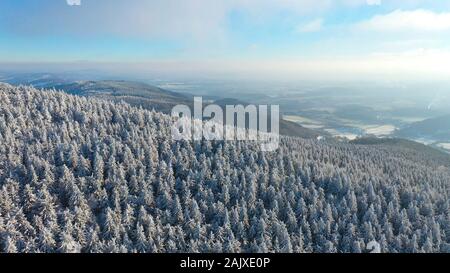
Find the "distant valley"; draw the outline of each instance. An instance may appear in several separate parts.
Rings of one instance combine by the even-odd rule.
[[[118,102],[123,101],[132,105],[146,109],[153,110],[165,113],[169,113],[173,107],[179,104],[187,105],[192,107],[194,94],[174,92],[144,83],[139,82],[116,80],[79,81],[71,81],[66,78],[50,75],[27,74],[22,76],[12,76],[8,78],[3,78],[5,82],[15,85],[23,84],[41,88],[61,90],[69,94],[83,96],[100,98]],[[327,137],[331,135],[306,128],[295,122],[287,120],[280,120],[280,134],[288,136],[299,137],[307,139],[315,139],[319,137]],[[211,100],[205,103],[214,103],[224,108],[227,105],[249,104],[240,100],[225,98]]]
[[[72,94],[106,99],[114,101],[123,101],[135,106],[167,113],[171,111],[172,107],[178,104],[192,105],[194,95],[201,95],[206,98],[205,103],[214,103],[224,107],[228,104],[234,105],[241,104],[279,104],[283,116],[279,126],[281,135],[293,136],[312,139],[333,137],[341,141],[351,141],[362,137],[391,138],[407,139],[425,144],[445,152],[450,152],[450,114],[446,114],[446,108],[436,102],[428,103],[430,99],[424,95],[415,100],[409,99],[407,94],[393,95],[388,91],[372,97],[370,90],[358,92],[349,88],[325,88],[294,93],[295,87],[282,89],[276,86],[267,85],[259,88],[272,88],[279,91],[272,96],[264,96],[253,93],[244,85],[229,86],[225,83],[221,85],[208,83],[204,86],[198,83],[194,84],[173,83],[161,81],[157,82],[153,85],[141,82],[118,80],[108,80],[99,76],[92,78],[95,80],[80,80],[84,75],[61,75],[32,73],[34,74],[0,74],[0,80],[15,85],[23,84],[41,88],[52,88]],[[230,97],[220,97],[220,88],[231,88],[236,91],[239,87],[243,88],[242,93],[237,92],[226,92]],[[177,91],[170,91],[165,88],[173,88]],[[208,86],[212,91],[204,91]]]

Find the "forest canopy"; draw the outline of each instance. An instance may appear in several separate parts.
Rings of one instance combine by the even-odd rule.
[[[29,87],[0,84],[0,252],[320,252],[367,252],[366,245],[373,240],[379,243],[383,252],[450,252],[450,169],[418,154],[380,147],[282,137],[277,152],[261,152],[258,145],[251,142],[203,141],[172,141],[171,136],[171,118],[162,113],[140,109],[127,104],[74,96],[51,90],[39,90]]]

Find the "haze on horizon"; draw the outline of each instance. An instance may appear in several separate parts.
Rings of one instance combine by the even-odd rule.
[[[0,70],[35,71],[68,71],[82,69],[90,69],[120,74],[135,74],[141,77],[160,75],[203,77],[232,77],[258,79],[373,80],[446,80],[450,75],[450,1],[394,0],[222,0],[213,1],[203,0],[162,0],[154,1],[84,0],[80,1],[56,0],[27,1],[23,0],[5,0],[0,2]]]

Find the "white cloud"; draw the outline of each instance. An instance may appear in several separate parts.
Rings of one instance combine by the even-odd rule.
[[[12,8],[0,1],[0,10],[9,10],[4,19],[10,27],[8,31],[40,35],[50,33],[79,34],[83,35],[98,34],[133,36],[149,38],[159,37],[164,38],[205,38],[210,39],[223,38],[229,29],[228,21],[230,13],[237,11],[258,23],[267,24],[273,17],[285,14],[291,22],[305,15],[309,18],[322,17],[329,11],[356,8],[361,6],[381,4],[382,0],[213,0],[126,0],[95,0],[91,1],[73,0],[65,0],[68,5],[83,5],[84,9],[77,9],[76,12],[61,5],[55,5],[55,1],[40,1],[38,12],[30,5]],[[383,1],[383,5],[394,7],[405,7],[405,3],[418,3],[426,0],[395,0],[390,1]],[[320,28],[321,22],[317,21],[304,30]],[[0,21],[0,25],[7,25],[2,21]]]
[[[418,32],[435,31],[445,31],[450,30],[450,12],[436,13],[432,11],[419,9],[411,11],[397,10],[385,15],[377,15],[366,21],[362,22],[357,25],[358,29],[362,30],[386,32],[397,32],[404,31],[409,32],[414,31]]]
[[[73,0],[65,0],[65,4],[72,6],[84,5],[84,8],[75,10],[65,8],[64,5],[55,5],[55,1],[42,1],[37,12],[33,5],[25,5],[19,9],[14,7],[6,14],[1,13],[4,4],[0,0],[0,26],[6,21],[10,26],[9,31],[29,35],[45,35],[49,33],[78,35],[84,37],[92,35],[118,35],[126,37],[173,39],[188,39],[202,42],[206,39],[221,39],[226,28],[226,17],[231,9],[231,4],[224,0],[213,1],[209,0],[192,0],[188,1],[180,0],[95,0],[91,1]]]
[[[296,31],[296,32],[301,33],[306,33],[317,32],[321,30],[323,26],[323,19],[319,18],[309,22],[308,23],[297,26]]]
[[[80,6],[81,4],[81,0],[66,0],[67,4],[71,6]]]
[[[378,6],[381,5],[382,1],[380,0],[366,0],[367,4],[370,6],[374,6],[374,5]]]
[[[93,1],[71,0],[65,0],[68,5],[81,5],[85,7],[76,11],[66,9],[61,5],[55,5],[54,1],[41,1],[38,12],[30,4],[20,8],[11,8],[5,19],[11,27],[11,31],[21,32],[27,34],[34,33],[38,35],[49,33],[74,33],[83,35],[98,34],[107,34],[143,37],[148,38],[160,37],[165,38],[206,38],[211,39],[222,38],[224,33],[228,31],[228,17],[233,11],[238,11],[256,22],[267,23],[271,18],[280,14],[286,14],[292,17],[304,16],[304,15],[320,17],[326,12],[338,7],[352,8],[358,6],[367,5],[366,0],[213,0],[126,0],[97,0]],[[0,1],[0,10],[5,6],[4,1]]]

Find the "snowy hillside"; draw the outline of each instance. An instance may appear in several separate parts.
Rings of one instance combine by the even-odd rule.
[[[417,156],[375,147],[282,137],[278,152],[262,153],[257,144],[248,142],[209,142],[197,143],[172,141],[170,131],[171,119],[164,114],[142,110],[123,103],[113,103],[92,98],[78,97],[52,91],[39,91],[29,87],[15,87],[0,84],[0,252],[364,252],[368,243],[374,240],[380,244],[382,252],[450,252],[450,169]]]

